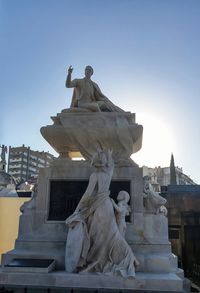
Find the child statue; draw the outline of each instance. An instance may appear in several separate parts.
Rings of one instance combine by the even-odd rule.
[[[118,204],[115,203],[113,199],[111,199],[115,210],[116,220],[119,230],[122,236],[125,237],[126,228],[126,224],[125,217],[129,215],[131,210],[129,205],[128,204],[130,197],[127,191],[120,191],[118,194],[117,198]]]

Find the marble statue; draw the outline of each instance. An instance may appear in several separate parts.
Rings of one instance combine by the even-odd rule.
[[[5,172],[6,170],[6,159],[7,147],[4,145],[1,146],[0,144],[0,150],[1,148],[0,155],[0,171],[1,171]]]
[[[79,203],[74,213],[65,220],[68,228],[68,234],[66,244],[66,250],[65,267],[67,272],[86,273],[91,272],[107,274],[120,275],[126,278],[131,277],[135,277],[135,266],[139,264],[134,255],[131,249],[120,232],[116,221],[113,204],[109,196],[110,193],[109,188],[112,177],[114,166],[111,153],[110,151],[99,151],[93,156],[92,164],[95,170],[90,177],[88,186]]]
[[[120,232],[123,237],[125,237],[126,228],[126,224],[125,217],[129,215],[131,210],[129,204],[128,206],[128,202],[130,198],[128,192],[124,191],[120,191],[117,197],[118,204],[115,203],[111,198],[113,205],[115,211],[116,219],[118,226]]]
[[[29,292],[31,287],[62,291],[69,287],[76,292],[82,290],[86,292],[108,291],[117,292],[183,292],[183,272],[177,266],[177,258],[171,252],[171,246],[168,236],[168,221],[164,205],[167,201],[154,191],[149,178],[142,179],[142,169],[132,159],[132,154],[140,150],[142,146],[143,126],[136,123],[136,117],[134,113],[123,111],[114,105],[103,95],[97,85],[91,79],[93,69],[87,65],[84,78],[72,80],[72,66],[69,69],[66,86],[74,89],[71,108],[55,114],[52,118],[53,124],[42,127],[41,132],[46,141],[59,153],[59,157],[54,160],[50,165],[40,169],[38,181],[38,190],[35,190],[32,199],[21,207],[18,237],[12,250],[2,254],[2,259],[0,273],[0,286],[13,287],[17,286],[26,287]],[[20,267],[12,267],[12,262],[17,259],[21,261],[26,258],[30,265],[34,259],[53,263],[43,267],[32,266]],[[110,197],[110,184],[112,179],[112,190],[119,189],[116,204]],[[80,191],[89,177],[89,183],[81,195],[80,201],[74,206]],[[130,190],[131,211],[130,222],[126,225],[125,217],[130,213],[129,202],[129,195],[125,190]],[[0,182],[4,187],[4,177],[0,172]],[[78,157],[82,160],[72,160]]]
[[[155,214],[162,213],[167,216],[167,212],[165,207],[164,207],[167,202],[167,200],[161,196],[160,196],[158,192],[155,192],[153,187],[151,183],[151,177],[149,176],[144,176],[143,179],[143,191],[144,205],[147,212],[153,213]]]
[[[7,148],[5,145],[2,145],[1,150],[2,148],[1,153],[1,161],[4,162],[6,158]]]
[[[18,195],[16,191],[16,183],[14,177],[9,174],[4,170],[6,169],[1,169],[1,162],[3,167],[4,166],[5,166],[2,162],[2,161],[0,161],[0,197],[17,197]],[[4,160],[4,158],[5,152],[2,159],[3,160]]]
[[[70,105],[71,110],[78,111],[84,110],[92,112],[124,112],[124,111],[112,103],[101,91],[99,87],[96,83],[91,80],[91,77],[94,71],[92,67],[88,65],[85,69],[85,77],[81,79],[77,79],[71,80],[71,75],[73,70],[72,66],[69,67],[66,82],[66,87],[69,88],[74,88],[74,90],[72,98],[71,107]]]
[[[102,93],[97,84],[90,79],[94,71],[90,65],[85,68],[85,77],[81,79],[71,79],[73,68],[70,66],[68,70],[68,75],[66,81],[66,87],[74,89],[71,106],[69,109],[64,109],[55,116],[51,117],[53,121],[53,125],[48,125],[41,128],[41,133],[48,142],[59,154],[62,159],[69,159],[73,158],[74,154],[78,154],[79,159],[81,157],[90,162],[94,154],[98,148],[103,149],[112,149],[112,155],[116,165],[127,166],[136,165],[131,158],[131,155],[139,151],[142,145],[142,139],[143,129],[142,125],[137,124],[135,120],[135,114],[123,111],[123,110],[116,106],[106,97]]]

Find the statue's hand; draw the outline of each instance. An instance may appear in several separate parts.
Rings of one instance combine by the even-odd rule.
[[[71,64],[70,67],[68,69],[68,74],[71,74],[73,70],[73,68]]]
[[[111,198],[110,197],[112,204],[115,204],[114,200]]]

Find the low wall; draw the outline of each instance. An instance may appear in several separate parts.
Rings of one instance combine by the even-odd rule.
[[[14,248],[14,244],[18,234],[19,219],[20,213],[20,206],[26,201],[30,200],[30,198],[6,197],[0,197],[0,261],[1,259],[1,255],[6,252]]]

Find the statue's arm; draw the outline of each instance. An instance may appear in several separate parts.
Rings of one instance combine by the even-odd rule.
[[[116,204],[114,200],[111,198],[111,201],[115,210],[118,212],[122,212],[121,211],[120,207]]]
[[[85,190],[84,196],[91,196],[93,192],[97,182],[97,177],[95,173],[92,173],[90,177],[88,185],[86,191]]]
[[[72,73],[73,69],[71,65],[68,69],[68,74],[66,80],[65,86],[68,88],[71,88],[76,87],[76,82],[77,84],[76,79],[72,81],[71,78]]]
[[[96,83],[93,82],[94,91],[96,100],[99,101],[103,101],[106,105],[108,109],[112,112],[125,112],[120,108],[118,107],[109,100],[110,99],[106,97],[101,91],[99,87]]]
[[[68,73],[65,85],[66,85],[67,88],[73,88],[74,86],[73,82],[71,80],[71,73]]]
[[[128,205],[127,204],[126,215],[128,216],[130,214],[131,210],[130,206]]]
[[[95,173],[92,173],[90,177],[88,185],[86,190],[77,206],[75,212],[79,212],[81,209],[87,205],[88,205],[87,201],[88,199],[92,194],[94,190],[97,180],[96,175],[95,177]]]
[[[95,92],[95,96],[97,100],[108,100],[108,99],[101,91],[98,85],[96,84],[98,83],[93,82],[94,90]]]

